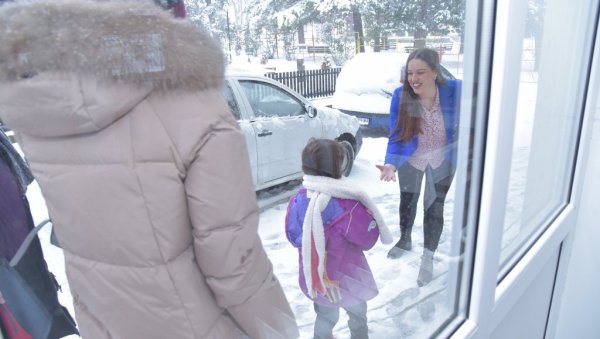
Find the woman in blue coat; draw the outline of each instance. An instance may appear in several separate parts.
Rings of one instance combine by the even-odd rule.
[[[390,110],[390,133],[384,165],[376,165],[380,170],[380,179],[384,181],[396,181],[397,174],[400,188],[400,239],[388,253],[388,258],[398,258],[406,251],[412,250],[411,233],[423,180],[425,176],[424,197],[424,247],[418,279],[419,287],[431,282],[433,266],[433,254],[438,246],[443,226],[443,212],[445,198],[454,176],[456,165],[456,152],[460,104],[460,80],[446,80],[441,73],[438,53],[431,49],[423,48],[413,51],[408,57],[403,85],[396,89],[392,98]]]

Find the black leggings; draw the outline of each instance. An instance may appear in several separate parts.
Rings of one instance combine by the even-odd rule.
[[[415,168],[407,162],[398,171],[398,175],[400,190],[400,204],[399,208],[400,222],[400,229],[403,238],[410,237],[416,214],[417,204],[420,194],[424,174],[426,177],[426,185],[433,186],[432,192],[426,192],[426,200],[431,200],[430,205],[425,207],[423,227],[424,235],[424,247],[429,250],[434,251],[437,249],[442,231],[444,222],[443,216],[445,199],[453,178],[454,173],[446,163],[436,169],[429,168],[425,171],[421,171]],[[427,197],[432,194],[436,197]]]

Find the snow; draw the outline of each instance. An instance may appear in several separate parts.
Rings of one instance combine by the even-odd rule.
[[[413,231],[413,250],[406,256],[396,260],[387,259],[386,255],[390,245],[384,245],[379,242],[366,254],[380,291],[379,295],[368,302],[368,315],[371,338],[387,338],[394,337],[411,338],[426,337],[450,318],[454,305],[446,305],[448,298],[447,293],[455,293],[446,289],[450,242],[453,202],[453,187],[448,195],[445,211],[445,225],[439,248],[434,259],[434,275],[436,279],[429,285],[419,288],[416,283],[423,243],[422,226],[423,215],[422,208],[418,212]],[[311,302],[302,293],[298,285],[298,252],[288,242],[284,233],[284,219],[287,205],[286,201],[261,211],[259,232],[265,248],[295,314],[301,333],[301,338],[312,338],[312,328],[315,316]],[[374,165],[383,163],[387,138],[365,138],[349,179],[367,190],[378,206],[395,239],[399,239],[398,216],[399,190],[396,182],[383,182],[379,180],[379,172]],[[46,227],[40,233],[44,253],[51,271],[55,274],[62,288],[59,297],[61,303],[73,313],[73,306],[69,288],[66,278],[62,251],[49,243],[50,227]],[[48,214],[37,183],[35,181],[29,188],[28,194],[36,224],[47,218]],[[334,331],[337,338],[349,338],[346,314],[342,311],[337,325]]]
[[[449,232],[451,205],[453,191],[451,191],[446,205],[445,214],[446,224],[435,260],[434,274],[439,278],[423,288],[418,288],[416,282],[422,249],[422,210],[418,212],[413,231],[413,251],[406,257],[396,260],[387,259],[386,255],[390,247],[379,242],[366,254],[380,291],[379,295],[368,303],[369,310],[368,314],[371,337],[376,338],[400,337],[405,338],[426,336],[434,331],[444,319],[450,317],[451,310],[445,304],[445,273],[448,263],[446,254],[449,249]],[[288,244],[282,229],[287,203],[282,203],[267,210],[261,214],[259,231],[264,245],[296,315],[303,339],[311,337],[314,318],[311,301],[304,296],[298,287],[297,250]],[[396,182],[387,183],[379,180],[379,172],[374,165],[383,163],[387,138],[365,138],[362,149],[358,155],[349,179],[367,190],[379,207],[395,238],[399,239],[398,218],[399,190]],[[348,338],[349,334],[346,323],[347,319],[343,310],[334,333],[341,338]]]
[[[405,64],[408,54],[404,53],[362,53],[356,55],[345,63],[336,81],[336,91],[332,99],[333,107],[347,110],[385,114],[389,113],[391,95],[396,88],[400,86],[401,67]]]
[[[265,64],[260,64],[260,57],[249,56],[243,53],[240,55],[232,56],[232,62],[227,66],[228,70],[238,72],[244,72],[248,71],[263,75],[267,72],[284,72],[297,71],[297,65],[296,60],[289,60],[289,61],[282,57],[278,58],[268,59]],[[325,54],[319,53],[298,54],[298,59],[304,59],[305,70],[320,69]],[[334,64],[332,67],[336,67]]]

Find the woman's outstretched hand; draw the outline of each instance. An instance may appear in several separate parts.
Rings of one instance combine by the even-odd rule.
[[[394,165],[388,164],[384,164],[386,165],[375,165],[380,171],[380,180],[388,182],[391,181],[396,181],[396,168]]]

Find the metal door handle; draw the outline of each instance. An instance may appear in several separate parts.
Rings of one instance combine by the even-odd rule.
[[[272,135],[273,133],[273,132],[268,130],[264,130],[258,133],[258,137],[262,137]]]

